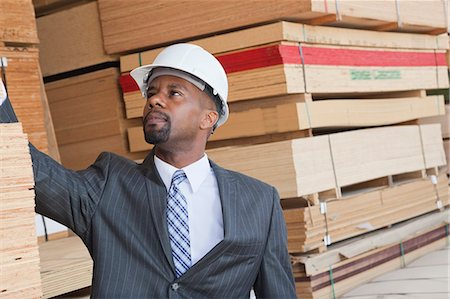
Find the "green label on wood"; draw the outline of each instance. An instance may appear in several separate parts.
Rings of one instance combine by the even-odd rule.
[[[350,70],[351,81],[352,80],[390,80],[401,79],[401,72],[398,70]]]

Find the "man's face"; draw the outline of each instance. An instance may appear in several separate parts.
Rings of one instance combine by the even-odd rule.
[[[205,108],[202,104],[204,94],[198,88],[191,83],[183,79],[173,76],[164,75],[157,78],[150,82],[147,89],[147,102],[144,108],[143,123],[146,142],[156,145],[169,142],[173,144],[192,141],[195,139],[200,130],[199,128],[200,120],[205,112]]]

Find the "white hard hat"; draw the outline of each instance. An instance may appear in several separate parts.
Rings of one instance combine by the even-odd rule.
[[[142,66],[132,70],[130,74],[138,85],[144,97],[146,98],[146,91],[149,73],[154,69],[159,68],[168,68],[181,71],[196,77],[211,87],[213,95],[219,97],[222,103],[222,111],[216,126],[222,125],[227,120],[229,113],[227,102],[228,92],[228,82],[226,74],[220,62],[211,54],[199,46],[191,44],[175,44],[166,48],[157,56],[152,64]]]

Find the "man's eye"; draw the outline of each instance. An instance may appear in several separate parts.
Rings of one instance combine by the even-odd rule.
[[[183,95],[179,92],[175,90],[171,90],[173,91],[170,91],[170,95],[173,96],[179,96]]]

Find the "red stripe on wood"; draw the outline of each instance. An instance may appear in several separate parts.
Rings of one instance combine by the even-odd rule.
[[[265,47],[227,54],[217,56],[217,58],[221,63],[227,73],[249,70],[258,68],[284,64],[301,64],[300,52],[298,46],[275,45],[273,46]]]
[[[123,93],[137,91],[139,91],[139,87],[130,74],[128,74],[120,76],[119,81],[120,85],[122,89]]]
[[[393,51],[379,50],[370,50],[327,48],[304,46],[302,49],[306,66],[307,65],[321,65],[354,66],[383,67],[416,66],[446,66],[445,53],[421,52]]]
[[[415,52],[384,50],[349,49],[337,48],[327,48],[302,45],[303,58],[306,65],[341,66],[380,67],[426,67],[447,66],[445,53],[421,52]],[[228,74],[236,72],[285,64],[292,64],[301,65],[302,61],[299,47],[290,45],[274,45],[216,56],[221,63]],[[139,88],[130,75],[124,75],[119,79],[123,92],[139,91]]]

